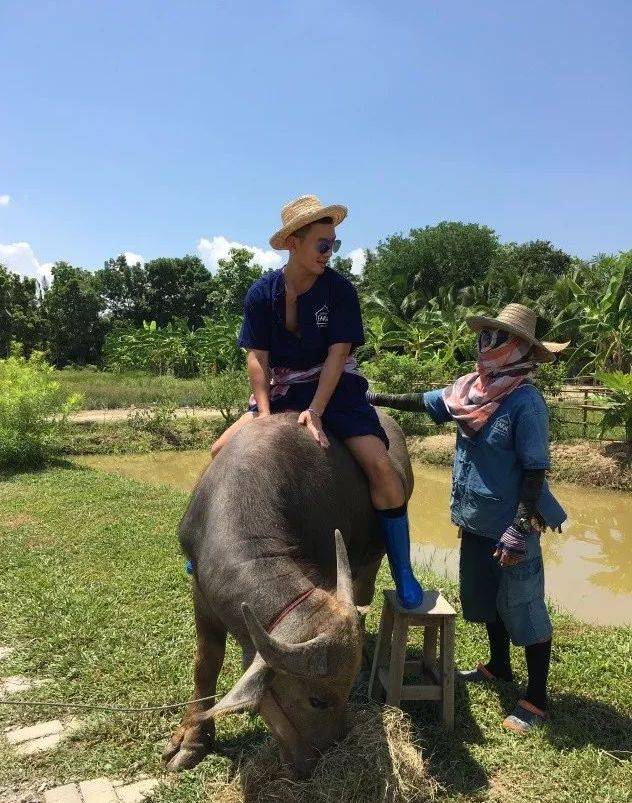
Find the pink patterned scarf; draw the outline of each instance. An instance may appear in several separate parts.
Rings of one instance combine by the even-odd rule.
[[[316,381],[320,375],[323,366],[322,362],[308,369],[295,369],[280,367],[273,368],[271,372],[270,391],[270,399],[274,400],[286,395],[291,385],[296,384]],[[356,358],[350,355],[346,360],[343,369],[343,373],[348,373],[360,375],[360,372]],[[253,394],[251,395],[249,405],[257,404]]]
[[[493,330],[487,338],[489,342],[482,346],[479,336],[479,353],[475,371],[459,378],[443,391],[443,401],[465,437],[471,438],[479,431],[498,408],[501,401],[523,383],[532,377],[535,363],[525,359],[533,347],[521,338],[511,335],[501,344],[497,346],[499,332]]]

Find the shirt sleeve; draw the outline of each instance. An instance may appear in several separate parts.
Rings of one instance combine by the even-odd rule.
[[[247,349],[270,350],[271,330],[270,310],[265,296],[252,287],[248,292],[244,304],[244,316],[239,336],[237,342],[238,346]]]
[[[524,469],[532,470],[541,469],[550,470],[549,435],[549,427],[548,412],[543,401],[539,403],[529,402],[521,406],[516,415],[514,426],[514,447],[517,455]]]
[[[441,424],[452,420],[452,417],[443,400],[443,389],[438,389],[423,393],[423,399],[426,410],[428,414],[436,424]]]
[[[350,282],[343,280],[336,283],[328,327],[328,344],[332,345],[336,343],[351,343],[355,345],[362,345],[365,341],[360,307],[356,289]]]

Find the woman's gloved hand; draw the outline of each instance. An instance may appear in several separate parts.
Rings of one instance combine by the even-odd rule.
[[[523,560],[527,552],[526,539],[532,532],[522,530],[519,525],[513,522],[505,531],[497,543],[494,557],[498,559],[501,566],[507,566],[514,565]]]
[[[520,499],[513,522],[503,533],[496,546],[494,557],[498,559],[501,566],[511,566],[523,560],[527,552],[526,538],[533,534],[541,534],[546,528],[546,524],[537,510],[537,502],[544,482],[545,470],[536,470],[525,470],[521,490]]]

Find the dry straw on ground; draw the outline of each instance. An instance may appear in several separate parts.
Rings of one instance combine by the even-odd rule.
[[[346,738],[322,757],[310,779],[306,781],[293,781],[280,760],[278,747],[269,739],[249,757],[242,760],[231,777],[213,780],[207,786],[208,800],[217,803],[361,803],[423,803],[434,800],[438,785],[429,774],[413,735],[409,718],[400,710],[369,705],[355,705],[350,708],[349,719],[350,730]]]

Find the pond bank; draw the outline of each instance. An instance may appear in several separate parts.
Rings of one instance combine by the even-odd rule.
[[[629,534],[632,529],[632,512],[627,494],[603,489],[590,489],[568,484],[554,484],[554,490],[569,517],[562,533],[547,533],[542,540],[547,577],[547,594],[555,604],[584,620],[600,624],[632,624],[632,559],[629,547]],[[409,503],[409,514],[415,563],[454,581],[458,576],[459,543],[456,529],[450,520],[449,505],[451,478],[450,470],[445,467],[414,465],[415,487]],[[74,461],[81,465],[156,485],[164,485],[190,491],[210,461],[208,449],[135,455],[105,455],[78,457]]]
[[[154,451],[209,449],[224,427],[223,422],[214,417],[209,418],[188,416],[163,418],[139,411],[136,419],[88,421],[84,423],[68,423],[59,449],[62,455],[72,456],[102,454],[142,454]],[[632,492],[632,448],[621,443],[603,443],[591,441],[577,441],[567,443],[555,442],[551,444],[552,469],[551,476],[553,480],[572,482],[580,485]],[[449,431],[425,437],[407,437],[408,446],[413,462],[450,467],[454,458],[455,434]]]
[[[550,475],[553,480],[571,482],[581,485],[627,491],[632,491],[632,447],[622,443],[586,441],[552,442],[551,447],[551,459],[552,469]],[[455,441],[455,434],[451,432],[424,437],[408,437],[407,441],[412,460],[419,463],[451,467],[454,455]]]

